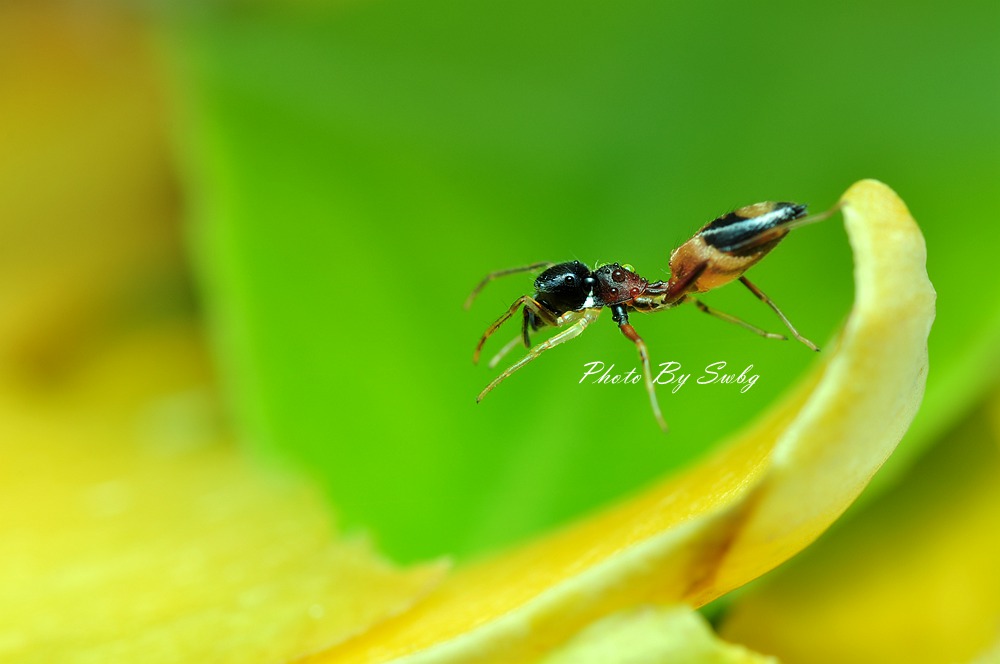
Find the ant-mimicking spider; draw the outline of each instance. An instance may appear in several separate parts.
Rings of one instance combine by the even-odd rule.
[[[717,218],[701,228],[686,242],[673,251],[669,259],[670,277],[668,281],[651,282],[636,273],[631,266],[614,263],[590,269],[579,261],[557,263],[543,262],[489,273],[471,292],[465,303],[466,309],[489,282],[502,276],[543,269],[534,282],[535,295],[522,295],[484,332],[475,349],[473,361],[478,362],[484,343],[523,306],[521,333],[499,351],[488,364],[492,368],[521,341],[529,353],[502,372],[477,396],[477,403],[504,380],[549,349],[578,336],[597,318],[604,307],[608,308],[623,334],[636,345],[642,366],[645,385],[655,418],[663,431],[667,428],[656,397],[646,344],[629,322],[629,311],[657,312],[689,301],[705,313],[739,325],[763,337],[786,340],[784,335],[767,332],[736,317],[713,309],[690,295],[715,289],[737,279],[774,311],[795,338],[814,351],[820,350],[813,342],[801,335],[770,298],[742,274],[767,255],[792,229],[826,219],[839,209],[839,205],[823,213],[806,217],[806,205],[784,202],[763,202],[740,208]],[[529,336],[543,327],[566,328],[532,348]]]

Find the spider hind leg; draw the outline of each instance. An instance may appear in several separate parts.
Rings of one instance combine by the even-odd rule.
[[[759,299],[766,304],[773,310],[786,326],[793,336],[802,343],[812,350],[818,352],[820,349],[810,340],[800,334],[797,330],[771,299],[762,291],[745,277],[740,277],[740,281]]]

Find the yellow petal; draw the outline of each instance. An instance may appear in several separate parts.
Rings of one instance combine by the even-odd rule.
[[[562,642],[598,617],[650,600],[703,604],[778,565],[814,539],[849,505],[893,449],[908,426],[922,398],[927,366],[926,341],[934,313],[934,292],[925,274],[925,242],[904,204],[887,186],[871,180],[856,183],[844,196],[844,220],[855,255],[856,300],[840,339],[827,361],[788,398],[750,430],[697,467],[611,509],[506,554],[459,569],[442,586],[412,610],[314,659],[325,662],[521,662]]]
[[[997,639],[988,649],[981,653],[974,659],[970,661],[970,664],[997,664],[1000,660],[1000,639]]]
[[[687,606],[661,607],[644,606],[609,616],[588,627],[556,651],[542,658],[537,664],[607,664],[611,662],[627,662],[631,664],[747,664],[777,664],[777,659],[756,654],[740,646],[726,643],[718,639],[702,616]]]
[[[871,664],[896,661],[914,664],[969,661],[981,654],[981,661],[1000,661],[997,642],[1000,621],[1000,533],[1000,443],[1000,395],[996,396],[991,410],[980,411],[935,446],[897,486],[817,543],[806,555],[738,600],[722,628],[723,636],[778,655],[789,662]]]
[[[280,662],[330,646],[408,607],[437,582],[445,568],[435,564],[401,571],[379,558],[365,539],[337,540],[323,498],[301,482],[261,474],[218,437],[196,332],[169,329],[122,346],[81,379],[73,399],[27,404],[5,392],[0,397],[0,505],[0,583],[4,598],[0,605],[0,660],[24,662],[172,662],[185,661]],[[157,392],[170,383],[181,389]]]

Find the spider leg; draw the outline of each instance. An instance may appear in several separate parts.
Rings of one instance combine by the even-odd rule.
[[[692,297],[688,296],[684,299],[691,302],[701,311],[725,321],[737,324],[761,336],[772,339],[787,340],[786,336],[780,334],[768,332],[731,315],[712,308],[700,301]]]
[[[550,262],[539,262],[534,264],[501,270],[489,273],[472,291],[464,303],[464,308],[469,309],[472,303],[482,289],[491,281],[499,277],[551,267],[556,264]]]
[[[473,363],[478,363],[479,358],[482,348],[489,337],[523,305],[542,320],[548,325],[559,325],[558,320],[551,312],[536,301],[530,296],[525,295],[520,297],[509,307],[507,311],[492,324],[484,333],[477,345],[474,352],[473,359]]]
[[[588,325],[597,319],[600,313],[601,309],[587,309],[580,312],[570,312],[561,316],[557,324],[562,325],[573,321],[567,328],[535,346],[522,358],[498,375],[477,397],[477,404],[491,391],[504,380],[530,362],[538,358],[543,352],[580,335]]]
[[[783,322],[795,338],[811,349],[818,352],[819,348],[811,341],[800,334],[792,324],[785,316],[777,306],[766,294],[753,284],[745,277],[740,277],[740,281],[759,299],[770,307],[778,316]]]
[[[488,363],[488,367],[492,369],[512,350],[522,341],[521,336],[516,336],[501,349]]]
[[[523,314],[522,325],[522,337],[525,348],[531,348],[530,337],[530,332],[534,325],[534,318],[528,307],[522,310]]]
[[[500,361],[517,345],[519,341],[523,341],[524,347],[531,349],[530,334],[535,327],[535,317],[530,308],[526,307],[521,310],[523,314],[521,335],[513,339],[504,346],[488,363],[489,368],[495,368]]]
[[[613,318],[624,335],[636,345],[642,366],[642,371],[653,414],[660,428],[666,433],[668,429],[667,425],[662,415],[655,392],[647,348],[643,340],[628,321],[627,311],[623,305],[612,305]]]

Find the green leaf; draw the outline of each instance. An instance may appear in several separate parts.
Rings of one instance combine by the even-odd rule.
[[[987,2],[944,15],[931,3],[910,4],[903,24],[893,8],[773,6],[514,2],[496,6],[393,1],[325,8],[217,10],[180,19],[166,41],[186,119],[178,133],[192,204],[192,235],[232,406],[249,442],[310,467],[321,478],[348,522],[373,528],[384,549],[404,560],[449,553],[466,556],[523,538],[635,489],[703,454],[710,443],[750,422],[816,359],[802,347],[759,338],[686,307],[633,321],[655,363],[677,360],[694,373],[719,360],[738,370],[752,363],[762,378],[745,394],[715,384],[659,393],[671,434],[660,436],[639,386],[578,385],[585,361],[602,361],[624,372],[637,365],[633,349],[607,320],[523,370],[476,407],[474,398],[496,373],[469,361],[478,335],[518,296],[530,290],[530,275],[493,284],[469,313],[460,308],[469,289],[488,271],[543,260],[625,260],[651,279],[664,276],[670,251],[706,221],[731,208],[765,199],[805,201],[822,211],[849,182],[871,174],[893,183],[926,230],[932,276],[941,296],[926,409],[901,453],[901,465],[975,393],[988,371],[982,361],[1000,338],[999,295],[985,270],[1000,239],[1000,225],[982,221],[995,202],[989,183],[1000,177],[1000,90],[989,85],[1000,46],[989,37],[998,9]],[[777,301],[799,330],[822,346],[845,316],[851,297],[849,250],[837,223],[799,230],[751,273],[755,282]],[[736,286],[706,295],[706,302],[770,330],[782,329],[770,311]]]

